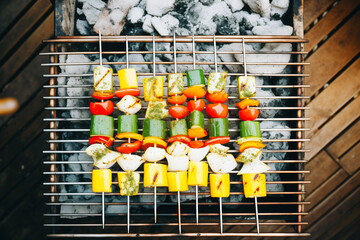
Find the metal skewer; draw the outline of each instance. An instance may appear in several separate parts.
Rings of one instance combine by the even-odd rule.
[[[244,76],[247,77],[246,60],[246,52],[245,41],[243,37],[242,40],[243,56],[243,57]],[[256,223],[257,230],[257,234],[260,234],[259,227],[259,222],[258,207],[257,198],[255,195],[254,199],[255,203],[254,202],[255,206]]]
[[[156,191],[157,193],[157,188],[158,187],[154,186],[154,222],[157,223],[157,196]],[[155,78],[155,59],[156,61],[155,54],[155,50],[156,52],[155,45],[155,36],[153,35],[153,64],[153,75]],[[155,146],[156,148],[156,145]]]
[[[127,232],[130,233],[130,196],[127,196]],[[126,42],[125,40],[126,46],[126,69],[130,68],[129,67],[128,50],[128,37],[126,34]],[[130,137],[129,139],[128,137],[128,143],[132,142],[131,141]]]

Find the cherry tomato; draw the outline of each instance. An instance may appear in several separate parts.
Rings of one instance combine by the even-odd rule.
[[[203,100],[199,99],[197,100],[192,100],[188,101],[187,106],[187,107],[189,111],[190,112],[195,111],[193,110],[202,111],[205,107],[205,102]]]
[[[178,119],[179,118],[183,118],[187,116],[189,112],[187,108],[186,107],[181,105],[176,105],[178,106],[171,106],[169,109],[169,114],[173,117]]]
[[[240,108],[240,109],[244,109],[248,107],[246,106],[258,106],[260,102],[260,101],[255,100],[246,98],[247,99],[245,99],[240,102],[236,103],[236,106]]]
[[[204,146],[204,142],[200,140],[196,140],[198,141],[191,141],[189,145],[191,148],[200,148]]]
[[[205,146],[215,144],[224,144],[229,142],[230,141],[230,137],[226,136],[222,136],[220,137],[213,137],[206,141],[205,142]]]
[[[205,96],[207,100],[213,103],[223,103],[227,101],[228,99],[228,94],[225,92],[217,92],[212,94],[208,93],[205,95],[207,96]]]
[[[214,104],[208,104],[206,107],[206,113],[210,116],[208,117],[215,118],[226,118],[228,114],[228,106],[224,104],[218,103]]]
[[[173,95],[175,96],[171,96],[167,98],[167,101],[171,104],[175,104],[173,105],[177,104],[181,105],[182,104],[185,102],[186,102],[187,98],[185,95]]]
[[[207,131],[200,127],[194,127],[196,128],[192,128],[188,129],[188,135],[191,139],[198,138],[202,138],[206,136],[207,136]]]
[[[132,88],[128,89],[124,89],[116,90],[115,93],[116,96],[121,99],[123,97],[126,95],[130,95],[135,96],[135,97],[140,95],[140,89],[135,88]]]
[[[92,95],[92,97],[98,100],[108,100],[113,98],[114,96],[114,94],[112,93],[97,92],[95,91]]]
[[[103,144],[107,147],[109,147],[114,143],[115,139],[111,137],[105,136],[94,136],[89,139],[89,144],[91,145],[97,143]]]
[[[239,118],[244,121],[252,121],[256,119],[259,115],[259,110],[254,108],[246,108],[239,111]]]
[[[137,140],[138,141],[136,141],[132,143],[123,143],[121,146],[117,147],[116,148],[117,151],[122,153],[129,154],[134,152],[138,150],[142,146],[142,142]]]
[[[191,140],[188,136],[184,135],[177,135],[170,137],[167,142],[170,143],[172,143],[176,141],[179,141],[188,145],[190,145],[188,144],[192,141]]]
[[[108,100],[109,101],[101,102],[91,102],[90,105],[90,112],[94,115],[109,115],[113,112],[114,106],[112,101]]]
[[[186,97],[191,98],[201,98],[205,96],[206,92],[203,88],[202,86],[196,85],[194,86],[188,87],[187,89],[183,91],[183,93]]]

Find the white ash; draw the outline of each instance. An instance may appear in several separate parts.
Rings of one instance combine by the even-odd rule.
[[[66,90],[67,95],[71,97],[84,96],[86,96],[90,94],[90,90],[92,93],[92,89],[81,87],[77,88],[75,87],[68,87]],[[69,77],[67,83],[67,85],[81,86],[84,85],[92,84],[93,82],[91,79],[89,82],[89,79],[78,77]]]
[[[273,0],[271,3],[271,14],[270,12],[271,17],[277,17],[281,18],[287,11],[289,6],[289,0]]]
[[[160,18],[158,17],[153,17],[151,20],[151,22],[153,26],[157,31],[160,35],[165,36],[171,35],[174,31],[179,25],[179,20],[171,15],[168,14]]]
[[[66,81],[67,81],[66,77],[62,76],[58,77],[57,78],[57,84],[60,85],[66,85]],[[58,96],[62,96],[60,97],[66,96],[66,88],[58,88],[57,91]],[[63,107],[66,106],[66,100],[64,99],[58,99],[57,103],[59,107]]]
[[[243,0],[243,2],[247,4],[251,9],[253,11],[260,14],[262,16],[268,18],[270,18],[270,10],[271,6],[269,0]]]
[[[83,63],[83,65],[67,65],[63,67],[65,73],[70,74],[81,74],[88,73],[89,69],[90,69],[90,65],[87,64],[91,62],[85,55],[68,55],[66,61],[66,63]]]
[[[78,19],[76,22],[76,28],[82,36],[83,35],[87,35],[89,32],[91,28],[90,27],[87,21]]]
[[[106,4],[106,3],[100,0],[88,0],[84,2],[82,10],[89,24],[91,25],[95,24],[99,17],[103,9],[105,8]]]
[[[230,7],[232,11],[233,12],[240,11],[245,5],[243,1],[241,0],[225,0],[225,1]]]
[[[144,18],[143,24],[142,27],[143,31],[148,33],[151,34],[155,31],[155,30],[152,24],[152,16],[150,15],[146,15]]]
[[[126,213],[127,211],[127,205],[125,204],[121,205],[115,204],[117,205],[109,205],[105,208],[105,212],[108,213]],[[111,200],[111,202],[114,203],[126,203],[127,201],[126,197],[113,197],[112,195]]]
[[[293,27],[286,25],[285,26],[281,20],[277,20],[279,21],[269,21],[268,24],[261,26],[255,26],[252,30],[253,34],[256,35],[292,35],[293,31]]]
[[[278,107],[281,103],[282,102],[278,99],[275,99],[268,98],[264,99],[260,99],[260,107]],[[272,109],[263,109],[259,111],[261,112],[260,113],[259,117],[264,118],[273,118],[279,111],[280,110]],[[266,97],[273,97],[276,95],[270,90],[266,89],[266,90],[259,88],[257,88],[257,96]]]
[[[146,0],[146,11],[150,14],[154,16],[161,16],[172,10],[174,8],[175,0]]]
[[[234,43],[230,44],[227,44],[218,50],[220,51],[224,51],[231,52],[238,51],[242,51],[242,44],[240,43]],[[219,57],[222,62],[236,62],[236,60],[234,54],[218,54]],[[235,73],[240,72],[242,69],[241,65],[225,65],[228,70]]]
[[[142,8],[138,7],[135,7],[130,9],[127,16],[127,20],[131,22],[133,24],[140,22],[141,22],[141,20],[144,15],[144,10]]]

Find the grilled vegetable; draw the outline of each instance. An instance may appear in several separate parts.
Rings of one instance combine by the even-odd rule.
[[[186,155],[189,151],[189,146],[186,144],[179,141],[177,141],[168,146],[166,150],[167,152],[168,153],[173,156],[181,156]]]
[[[246,198],[262,197],[266,197],[266,181],[265,174],[243,174],[243,180],[244,194]]]
[[[257,148],[248,148],[244,150],[236,159],[237,162],[246,163],[250,163],[256,160],[259,160],[261,155],[261,150]]]
[[[163,77],[159,76],[155,76],[157,77],[145,78],[143,80],[144,100],[147,101],[161,101],[163,97]]]
[[[205,96],[208,101],[214,103],[225,103],[228,99],[228,94],[226,92],[222,91],[223,92],[216,92],[212,94],[207,93]]]
[[[204,90],[202,86],[197,85],[195,86],[188,87],[185,91],[184,89],[183,93],[184,95],[189,98],[194,98],[196,97],[198,99],[204,97],[206,95],[206,91]]]
[[[204,128],[204,116],[202,112],[196,110],[191,112],[190,113],[187,117],[187,125],[188,129],[190,128],[199,127]]]
[[[212,171],[216,173],[228,173],[234,169],[237,165],[237,164],[233,155],[229,154],[223,155],[216,153],[209,153],[207,156],[207,160]]]
[[[218,92],[222,92],[225,88],[227,73],[225,72],[221,73],[217,72],[213,73],[210,73],[208,78],[207,91],[210,95],[211,94]]]
[[[206,107],[206,113],[210,116],[208,117],[215,118],[226,118],[228,114],[228,106],[224,104],[218,103],[214,104],[208,104]]]
[[[211,197],[222,197],[224,198],[229,197],[230,193],[230,175],[228,174],[210,174],[210,193]]]
[[[118,160],[116,160],[119,165],[125,172],[134,171],[145,161],[141,156],[129,154],[122,154],[121,156],[116,159]]]
[[[208,181],[208,164],[205,162],[199,162],[191,161],[189,162],[188,177],[188,185],[190,186],[194,186],[198,185],[202,187],[207,187]]]
[[[143,141],[144,137],[141,135],[137,133],[129,132],[126,132],[122,133],[118,133],[115,137],[115,138],[122,139],[124,138],[129,139],[129,138],[131,139],[135,139],[139,141]]]
[[[135,114],[140,110],[141,110],[141,106],[142,107],[140,99],[130,95],[127,95],[123,97],[116,105],[118,109],[128,115]]]
[[[205,144],[206,146],[216,144],[225,144],[229,142],[230,141],[230,137],[226,136],[221,136],[223,137],[213,137],[210,139],[206,141],[205,140]]]
[[[187,133],[190,138],[193,139],[198,138],[202,138],[207,136],[207,131],[200,127],[194,127],[190,129],[188,129],[188,133]]]
[[[186,117],[187,116],[189,112],[187,108],[187,107],[180,105],[174,105],[176,106],[172,106],[169,108],[169,112],[171,116],[177,119]]]
[[[206,147],[198,148],[190,148],[188,154],[189,159],[194,162],[198,162],[204,159],[209,151],[209,146],[204,146]]]
[[[133,196],[138,194],[140,178],[140,174],[139,173],[131,172],[118,172],[118,181],[120,189],[120,195],[123,196]]]
[[[243,137],[261,137],[260,122],[254,121],[240,121],[240,136]]]
[[[173,156],[169,154],[165,153],[167,161],[168,161],[168,169],[166,169],[170,172],[179,171],[187,171],[189,163],[189,159],[187,155],[177,156]]]
[[[209,121],[209,136],[210,138],[215,137],[225,136],[229,136],[228,129],[228,119],[226,118],[211,118]]]
[[[144,168],[144,187],[164,186],[168,186],[167,175],[167,166],[163,164],[144,163]]]
[[[256,95],[256,85],[255,78],[254,76],[250,76],[244,77],[246,76],[241,76],[238,78],[239,94],[239,98],[241,99],[253,97]]]
[[[109,115],[113,112],[114,106],[112,102],[108,100],[109,101],[101,102],[91,102],[89,107],[90,111],[93,115]]]
[[[182,119],[178,120],[170,121],[170,127],[169,132],[170,130],[170,136],[172,137],[178,135],[187,135],[187,123],[185,119]]]
[[[168,110],[165,109],[166,105],[166,101],[150,101],[147,107],[147,112],[146,110],[145,118],[154,119],[161,119],[165,118],[168,114]]]
[[[112,151],[107,148],[102,144],[93,144],[86,148],[86,154],[92,157],[94,161],[94,166],[95,166],[102,169],[112,167],[115,163],[117,159],[122,155],[117,152],[113,151]]]
[[[188,136],[184,135],[176,135],[171,137],[166,141],[169,143],[173,143],[177,141],[181,142],[185,144],[190,145],[188,144],[192,141],[191,140]],[[186,133],[186,130],[185,131]]]
[[[140,89],[136,88],[131,88],[133,89],[124,89],[116,90],[115,93],[116,96],[121,99],[122,98],[127,95],[130,95],[135,97],[140,95],[141,92]]]
[[[129,69],[122,69],[118,71],[118,75],[120,87],[120,89],[126,89],[137,88],[138,86],[137,76],[136,73],[136,69],[132,68],[127,68]]]
[[[101,136],[94,136],[89,139],[89,144],[91,145],[97,143],[103,144],[107,147],[109,148],[114,142],[115,139],[113,137]]]
[[[205,145],[203,141],[199,140],[195,140],[197,141],[191,141],[189,144],[190,147],[193,148],[201,148]]]
[[[180,172],[168,172],[167,174],[168,182],[168,186],[169,192],[186,191],[188,191],[188,182],[187,173],[186,171],[182,171]]]
[[[112,171],[109,169],[94,169],[92,172],[92,191],[95,192],[112,192]]]
[[[236,106],[240,108],[240,109],[244,109],[248,107],[249,106],[259,106],[260,101],[255,100],[247,98],[238,103],[236,103]]]
[[[266,147],[266,145],[260,142],[254,141],[255,142],[249,141],[248,142],[241,144],[240,147],[239,151],[241,152],[245,152],[243,151],[249,148],[262,148]]]
[[[168,95],[171,96],[182,93],[184,89],[183,79],[183,75],[180,73],[176,73],[172,74],[169,74],[168,77]]]
[[[104,136],[113,137],[114,133],[114,121],[113,117],[109,116],[101,115],[93,115],[91,119],[90,131],[90,135],[91,137],[96,136]]]
[[[117,151],[122,153],[129,154],[134,152],[138,150],[139,150],[142,145],[142,142],[140,141],[134,141],[136,142],[125,143],[124,142],[121,146],[117,147],[116,148]]]
[[[166,137],[166,122],[162,120],[145,118],[143,124],[143,136],[146,137],[152,136],[155,137],[161,137],[159,138],[165,139]]]
[[[144,150],[145,150],[150,147],[154,147],[155,146],[161,148],[165,148],[167,147],[167,143],[161,138],[157,137],[153,137],[149,136],[150,137],[145,137],[142,143],[143,144],[141,148]]]
[[[211,145],[210,146],[209,151],[212,153],[216,153],[222,155],[226,155],[226,154],[230,148],[222,145],[220,144],[213,144]]]
[[[262,173],[267,171],[271,168],[260,160],[255,160],[249,163],[244,164],[238,173],[237,173],[238,175],[250,173]]]
[[[187,110],[188,108],[189,112],[191,112],[196,110],[201,112],[205,107],[205,102],[203,100],[199,99],[197,100],[192,100],[188,101],[187,106]]]
[[[94,76],[93,74],[94,82],[94,89],[95,91],[104,92],[108,92],[112,93],[113,91],[113,82],[112,77],[113,71],[111,68],[107,68],[102,66],[97,66],[94,70]]]
[[[119,115],[118,118],[118,127],[117,132],[120,133],[138,133],[138,126],[137,115]]]
[[[259,115],[259,110],[254,108],[245,108],[247,109],[243,109],[239,111],[239,118],[244,121],[252,121],[256,119]]]
[[[113,93],[97,92],[93,92],[92,97],[98,100],[108,100],[113,98],[114,96],[114,94]]]
[[[187,98],[185,95],[176,95],[172,96],[169,96],[167,99],[167,101],[171,104],[175,104],[173,105],[177,104],[181,105],[182,104],[185,102],[186,102]]]
[[[257,142],[261,142],[263,141],[261,137],[243,137],[238,139],[237,138],[236,143],[240,145],[249,141]]]
[[[205,78],[202,69],[196,69],[192,70],[188,70],[186,73],[187,81],[187,85],[188,87],[198,85],[205,86]]]
[[[150,147],[148,148],[147,148],[143,156],[143,159],[146,161],[152,162],[156,162],[161,160],[165,158],[165,149],[156,147]]]

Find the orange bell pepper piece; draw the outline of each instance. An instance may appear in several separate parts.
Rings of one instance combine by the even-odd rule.
[[[238,103],[236,103],[236,106],[240,108],[240,109],[244,109],[248,107],[246,106],[258,106],[260,102],[260,101],[247,98],[243,100]]]
[[[188,129],[188,136],[193,139],[196,138],[202,138],[206,136],[207,136],[207,131],[200,127],[193,127],[195,128]]]
[[[188,87],[187,89],[183,91],[183,93],[186,97],[191,98],[201,98],[205,96],[206,95],[206,91],[204,90],[202,86],[196,85],[194,86]]]
[[[246,149],[249,148],[262,148],[266,147],[266,145],[260,142],[252,141],[248,141],[250,142],[246,142],[240,145],[239,151],[242,152]]]

